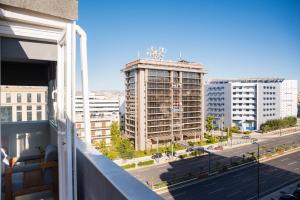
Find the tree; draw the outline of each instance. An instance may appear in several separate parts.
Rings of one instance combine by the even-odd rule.
[[[122,138],[120,141],[120,142],[117,147],[116,146],[118,152],[119,152],[120,157],[124,159],[130,159],[134,157],[134,150],[133,146],[130,142],[129,140]]]
[[[119,138],[120,140],[121,134],[121,133],[118,122],[114,121],[113,121],[111,125],[110,133],[111,133],[112,140],[113,144],[114,142],[118,142]]]
[[[215,118],[214,116],[208,116],[206,120],[206,130],[210,133],[213,129],[213,122]]]

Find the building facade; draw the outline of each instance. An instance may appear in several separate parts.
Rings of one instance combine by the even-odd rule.
[[[203,107],[204,99],[203,95],[204,89],[204,84],[203,80],[204,74],[204,70],[202,64],[191,63],[183,60],[178,62],[155,60],[150,60],[140,59],[135,61],[128,63],[124,69],[126,90],[125,95],[125,135],[133,140],[137,150],[143,150],[152,146],[152,144],[170,142],[176,140],[185,140],[193,138],[198,138],[202,137],[204,129],[204,118]]]
[[[250,130],[258,130],[261,124],[268,120],[297,115],[297,80],[286,80],[278,78],[249,78],[247,79],[235,79],[213,80],[206,84],[205,89],[206,100],[205,105],[205,116],[215,116],[215,126],[230,127],[237,126],[243,131]]]
[[[1,95],[1,122],[30,121],[47,120],[47,102],[48,94],[47,96],[48,87],[42,86],[22,86],[4,85],[0,85]]]
[[[113,119],[110,117],[98,117],[96,118],[92,117],[90,118],[91,124],[90,122],[91,138],[91,143],[94,144],[101,142],[105,143],[106,145],[110,145],[111,143],[111,137],[110,130]],[[83,138],[84,136],[84,123],[83,118],[77,118],[76,124],[77,134],[80,138]]]
[[[95,92],[91,92],[89,96],[89,101],[90,113],[91,117],[95,118],[98,117],[111,116],[115,119],[112,120],[116,120],[119,121],[119,112],[120,102],[119,97],[106,97]],[[78,94],[75,98],[75,105],[76,115],[83,116],[83,99],[82,95]]]
[[[101,94],[96,92],[91,92],[89,95],[90,122],[91,132],[91,143],[96,144],[94,143],[103,142],[110,146],[111,140],[110,128],[113,121],[120,123],[119,109],[120,105],[120,100],[118,95],[111,95],[106,92],[105,94]],[[77,94],[75,100],[76,123],[77,133],[78,137],[84,137],[83,104],[83,98],[81,94]]]
[[[297,117],[300,117],[300,92],[298,92],[298,99],[297,97],[298,101],[298,112]]]

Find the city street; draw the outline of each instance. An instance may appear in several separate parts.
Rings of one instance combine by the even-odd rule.
[[[170,200],[172,199],[181,200],[204,200],[235,199],[235,200],[239,199],[244,200],[257,199],[257,165],[242,169],[210,179],[185,187],[161,194],[162,198]],[[273,189],[295,179],[300,179],[300,151],[298,151],[260,164],[260,195],[265,195]]]
[[[208,155],[202,156],[196,158],[186,159],[178,161],[167,163],[162,164],[129,171],[129,173],[136,177],[139,180],[143,182],[151,181],[156,182],[169,180],[175,177],[179,177],[184,175],[190,172],[198,172],[202,170],[208,170]],[[248,144],[250,145],[245,145],[240,147],[224,150],[225,151],[214,152],[211,158],[211,164],[212,168],[217,162],[224,160],[234,159],[241,156],[243,154],[247,154],[247,152],[257,152],[257,146],[252,144]],[[298,134],[294,134],[286,136],[274,138],[259,142],[261,146],[265,146],[268,148],[276,147],[276,146],[284,144],[288,145],[294,142],[300,142],[300,133],[296,133]]]

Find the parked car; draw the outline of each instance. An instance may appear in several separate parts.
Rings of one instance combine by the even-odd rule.
[[[192,152],[194,149],[194,147],[188,147],[186,150],[186,152]]]
[[[293,196],[294,196],[299,200],[300,200],[300,187],[299,187],[293,192]]]
[[[252,138],[250,139],[254,142],[258,141],[258,139],[256,138]]]
[[[165,152],[166,156],[170,157],[172,155],[171,151],[167,151]],[[173,156],[176,156],[176,152],[173,152]]]
[[[282,194],[284,195],[280,196],[279,200],[297,200],[297,198],[291,194]]]
[[[218,146],[213,149],[215,150],[223,150],[223,146]]]
[[[204,151],[204,148],[202,147],[197,147],[193,149],[196,151]]]
[[[213,150],[214,149],[212,145],[209,146],[205,149],[209,150]]]
[[[246,135],[242,136],[242,139],[251,139],[250,136]]]
[[[153,157],[150,158],[154,159],[158,159],[162,157],[162,153],[157,153],[151,156]]]

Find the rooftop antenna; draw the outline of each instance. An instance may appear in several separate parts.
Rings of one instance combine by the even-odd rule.
[[[138,50],[137,54],[137,58],[140,59],[140,51]]]
[[[150,56],[151,59],[156,60],[161,60],[159,61],[163,60],[164,56],[165,52],[166,54],[166,49],[162,47],[155,48],[152,46],[149,50],[148,48],[147,55]]]
[[[179,56],[179,60],[183,59],[182,58],[182,54],[180,50]]]

